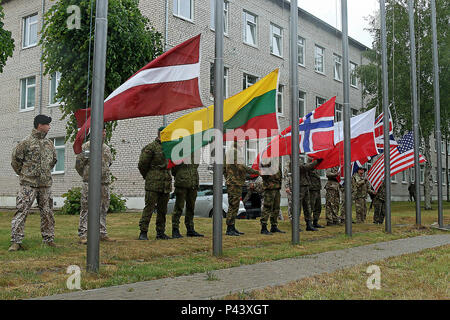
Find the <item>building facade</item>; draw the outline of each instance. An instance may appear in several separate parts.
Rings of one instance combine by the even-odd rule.
[[[63,203],[62,194],[72,187],[81,185],[81,179],[74,169],[75,159],[71,143],[64,144],[66,122],[62,120],[58,102],[54,98],[60,75],[44,76],[40,60],[41,48],[38,44],[43,15],[54,2],[47,0],[3,0],[5,15],[5,28],[11,31],[16,45],[13,57],[9,59],[0,78],[0,137],[4,151],[0,155],[0,206],[15,206],[15,199],[18,188],[18,179],[10,165],[12,148],[21,140],[30,134],[34,117],[41,112],[54,118],[48,137],[54,141],[59,160],[53,171],[53,192],[56,208]],[[289,23],[290,11],[289,2],[282,0],[225,0],[224,12],[225,22],[224,34],[225,96],[230,97],[246,88],[275,69],[280,68],[278,100],[278,113],[280,130],[290,125],[289,47]],[[342,45],[341,32],[323,21],[299,8],[298,43],[298,54],[297,58],[299,79],[298,106],[301,117],[331,97],[336,96],[336,120],[342,120],[343,87],[342,78]],[[215,41],[214,20],[214,0],[141,0],[140,5],[141,12],[150,19],[151,24],[163,34],[168,48],[172,47],[198,34],[202,34],[200,87],[204,107],[213,104],[213,70]],[[113,175],[117,178],[113,185],[113,191],[126,197],[128,208],[142,208],[144,204],[144,182],[137,168],[137,164],[141,149],[156,137],[156,130],[163,122],[163,117],[146,117],[119,121],[111,142],[117,152],[115,160],[111,168]],[[349,43],[350,73],[350,105],[352,114],[356,114],[364,105],[360,81],[351,70],[364,63],[362,53],[369,48],[351,38]],[[406,200],[408,195],[409,172],[393,179],[393,200]],[[252,165],[260,146],[257,141],[247,141],[245,151],[247,164]],[[201,182],[212,181],[212,176],[207,165],[200,165]],[[171,114],[166,117],[168,123],[194,109]],[[88,17],[82,17],[81,23],[88,23]]]

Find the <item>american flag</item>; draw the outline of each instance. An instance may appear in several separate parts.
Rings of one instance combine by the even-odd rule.
[[[392,176],[414,166],[414,141],[413,134],[410,130],[403,138],[398,141],[398,146],[392,146],[390,150],[390,171]],[[385,173],[384,170],[384,156],[380,156],[375,162],[369,171],[367,177],[373,188],[377,190],[383,181]],[[422,163],[426,161],[425,157],[419,154],[419,163]]]

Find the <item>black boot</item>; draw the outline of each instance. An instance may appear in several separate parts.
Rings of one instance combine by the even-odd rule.
[[[174,239],[178,238],[182,238],[183,237],[180,233],[178,228],[173,228],[172,231],[172,238]]]
[[[318,224],[318,220],[314,220],[313,225],[313,227],[318,228],[324,228],[324,226],[320,226],[322,225]]]
[[[156,240],[163,240],[172,239],[168,236],[163,232],[158,232],[156,238]]]
[[[188,229],[187,232],[187,237],[204,237],[204,235],[202,234],[197,233],[193,228],[192,229]]]
[[[236,232],[235,233],[234,226],[235,225],[228,225],[227,228],[226,235],[233,236],[239,236],[240,234]]]
[[[139,236],[138,240],[149,240],[147,234],[147,232],[141,231]]]
[[[307,224],[306,231],[319,231],[315,228],[314,228],[310,220],[309,222],[308,220]]]
[[[259,233],[266,235],[272,235],[272,233],[267,230],[267,226],[266,224],[262,224],[261,228],[261,232]]]
[[[245,233],[238,231],[235,227],[235,225],[232,225],[233,229],[237,234],[242,235]]]
[[[270,231],[272,233],[287,233],[283,231],[277,228],[279,227],[272,225]]]

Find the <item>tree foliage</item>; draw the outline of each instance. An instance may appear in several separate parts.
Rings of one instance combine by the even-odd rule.
[[[2,20],[4,19],[4,13],[3,8],[0,3],[0,72],[1,74],[8,58],[8,57],[12,57],[14,48],[14,40],[12,39],[11,32],[7,30],[4,29],[4,24]]]
[[[74,141],[77,131],[76,120],[73,113],[79,109],[90,107],[91,101],[90,89],[92,84],[95,18],[95,1],[89,0],[60,0],[46,12],[40,43],[43,47],[43,60],[45,67],[45,74],[61,73],[61,78],[56,96],[61,101],[62,119],[68,118],[66,128],[67,132],[66,140]],[[109,0],[108,15],[108,30],[105,85],[105,98],[137,71],[163,52],[162,35],[152,27],[148,18],[142,15],[138,7],[139,0]],[[79,28],[68,28],[68,22],[75,13],[67,9],[74,5],[78,6],[81,14]],[[107,123],[107,140],[111,138],[111,133],[117,122]]]

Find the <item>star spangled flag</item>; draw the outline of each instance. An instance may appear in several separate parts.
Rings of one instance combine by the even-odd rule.
[[[375,140],[378,152],[378,153],[382,153],[384,150],[384,127],[383,125],[384,113],[382,113],[376,118],[375,122],[375,126],[374,130]],[[393,132],[393,124],[391,114],[389,111],[389,130],[390,142],[390,146],[398,145],[397,141],[394,139]]]
[[[391,147],[390,152],[390,175],[392,176],[414,166],[414,140],[412,131],[409,131],[403,138],[398,141],[398,146]],[[384,171],[384,156],[380,156],[372,166],[367,175],[368,180],[376,191],[378,189],[384,179],[385,172]],[[426,161],[425,157],[419,154],[419,163],[422,163]]]
[[[104,122],[148,116],[163,115],[187,109],[203,106],[200,96],[199,86],[200,66],[200,34],[169,50],[149,63],[136,73],[108,96],[104,102]],[[77,124],[80,129],[77,135],[73,148],[76,154],[81,153],[81,146],[90,126],[90,109],[81,109],[76,112]]]

